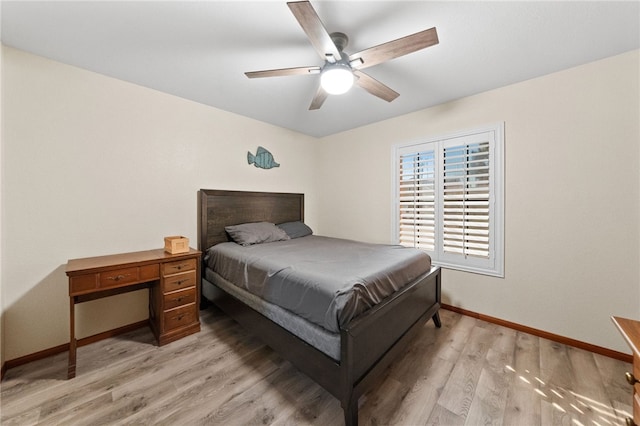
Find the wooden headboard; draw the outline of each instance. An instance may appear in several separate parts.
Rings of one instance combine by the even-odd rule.
[[[200,189],[198,205],[198,249],[204,252],[210,247],[219,243],[229,241],[225,226],[234,225],[244,223],[265,221],[277,224],[285,222],[304,220],[304,194],[288,193],[258,192],[236,191]]]

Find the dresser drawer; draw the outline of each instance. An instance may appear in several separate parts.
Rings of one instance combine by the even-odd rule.
[[[163,293],[171,292],[189,287],[195,287],[196,283],[196,271],[189,271],[191,272],[182,273],[164,277],[163,282],[163,287],[162,289]]]
[[[187,259],[179,261],[163,263],[162,268],[162,272],[164,276],[168,275],[188,271],[196,269],[196,265],[197,263],[196,259],[192,258],[193,259]]]
[[[166,332],[184,326],[190,325],[197,321],[197,314],[195,303],[172,309],[164,312],[164,331]]]
[[[163,295],[164,303],[164,309],[167,310],[175,308],[184,305],[188,304],[195,303],[196,299],[196,290],[194,286],[185,290],[182,290],[165,294]]]
[[[638,425],[640,424],[640,382],[636,382],[633,386],[633,419],[635,424]],[[640,376],[640,358],[634,352],[633,363],[633,375],[637,381]]]

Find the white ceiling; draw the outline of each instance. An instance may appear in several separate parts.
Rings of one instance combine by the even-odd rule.
[[[328,32],[341,31],[351,37],[346,53],[351,53],[435,26],[441,42],[437,45],[367,69],[367,73],[401,94],[390,104],[356,87],[344,95],[329,97],[319,111],[307,110],[319,81],[319,75],[247,79],[245,71],[323,64],[284,1],[144,1],[138,2],[98,1],[1,1],[2,43],[22,50],[317,137],[328,135],[635,49],[640,48],[640,1],[463,2],[451,1],[311,1]]]

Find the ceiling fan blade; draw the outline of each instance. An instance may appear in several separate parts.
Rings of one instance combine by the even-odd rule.
[[[431,46],[439,43],[437,32],[435,27],[430,29],[426,30],[407,36],[360,51],[349,56],[352,67],[356,69],[363,69]]]
[[[322,23],[315,10],[309,1],[299,1],[286,3],[307,35],[315,49],[323,60],[327,60],[327,55],[331,55],[338,60],[341,58],[341,54]]]
[[[315,95],[309,108],[309,110],[316,110],[320,108],[328,96],[328,93],[321,87],[323,86],[319,86],[316,95]]]
[[[390,102],[397,98],[399,94],[390,88],[362,71],[354,70],[354,74],[358,77],[354,83],[356,84],[364,89],[373,95],[378,97],[388,102]]]
[[[312,66],[308,67],[303,67],[289,68],[268,70],[248,72],[245,72],[245,74],[248,78],[252,78],[273,77],[280,76],[303,75],[316,74],[320,72],[320,67],[316,66]]]

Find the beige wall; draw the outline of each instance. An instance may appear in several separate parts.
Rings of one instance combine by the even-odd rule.
[[[445,303],[619,351],[628,351],[609,319],[610,314],[640,318],[640,272],[638,268],[640,236],[640,132],[639,51],[621,55],[463,99],[326,138],[321,141],[319,177],[321,181],[320,229],[326,234],[376,242],[388,242],[391,238],[391,148],[395,143],[418,140],[501,121],[505,121],[505,244],[505,279],[447,270],[443,272],[443,298]]]
[[[4,365],[5,359],[4,328],[4,313],[3,294],[4,292],[2,282],[2,262],[0,262],[0,367]],[[2,118],[3,114],[2,101],[2,91],[3,81],[2,77],[3,59],[4,53],[0,50],[0,188],[2,188],[3,162],[3,155],[2,154],[4,149],[3,138],[3,133]],[[2,259],[2,230],[4,226],[2,218],[4,210],[3,209],[2,198],[0,195],[0,259]],[[0,40],[0,46],[1,44],[1,38]]]
[[[4,361],[68,342],[68,298],[64,264],[71,258],[160,247],[164,235],[183,234],[196,243],[196,190],[209,188],[305,192],[307,220],[317,233],[387,243],[391,238],[391,145],[504,120],[506,169],[506,255],[504,279],[445,270],[442,289],[446,303],[620,351],[628,351],[609,320],[611,314],[640,318],[640,196],[639,51],[632,52],[318,140],[310,137],[8,48],[3,46],[2,91],[3,110],[2,169],[2,255],[1,284]],[[78,335],[82,337],[147,318],[144,291],[88,303],[77,308]],[[266,171],[246,165],[246,150],[254,151],[259,144],[271,150],[282,167]]]
[[[201,188],[303,192],[307,194],[306,205],[307,220],[313,226],[317,223],[314,170],[315,139],[300,134],[128,83],[34,56],[4,46],[4,138],[2,195],[3,215],[3,235],[2,278],[5,356],[9,360],[68,342],[68,289],[64,270],[67,259],[163,247],[163,236],[180,234],[189,237],[193,247],[197,244],[197,191]],[[82,337],[145,319],[147,311],[146,290],[86,303],[77,307],[77,335]],[[259,144],[271,151],[281,166],[268,171],[247,165],[246,151],[254,152]]]

